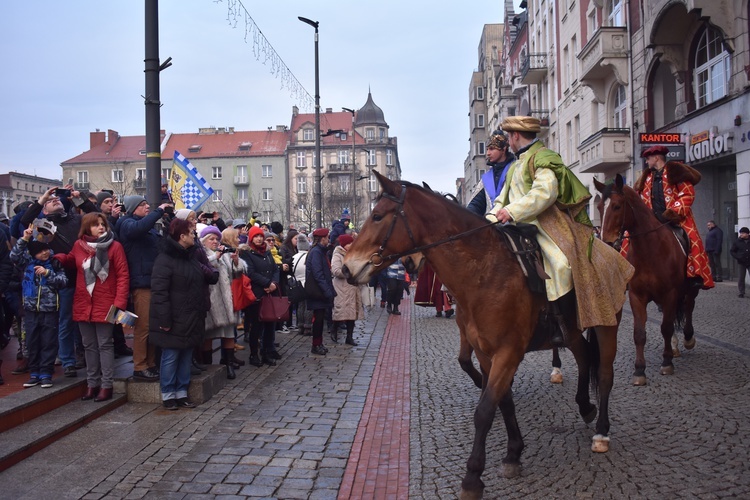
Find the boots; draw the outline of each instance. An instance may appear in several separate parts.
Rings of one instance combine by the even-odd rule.
[[[565,346],[565,340],[568,336],[567,326],[566,326],[564,317],[557,303],[554,301],[549,303],[548,314],[550,317],[550,325],[552,326],[551,341],[552,345],[556,347],[561,347]]]
[[[85,401],[92,400],[97,397],[100,391],[100,387],[87,387],[87,390],[85,394],[81,398],[82,401]]]
[[[386,307],[387,313],[391,314],[393,311],[393,307],[389,302]]]
[[[28,364],[28,358],[23,357],[25,358],[20,359],[16,367],[11,373],[15,375],[17,374],[21,374],[26,373],[29,371]]]
[[[207,366],[212,364],[213,352],[214,351],[208,350],[206,351],[202,351],[202,361],[203,365]]]
[[[220,363],[226,366],[227,374],[227,379],[231,380],[236,378],[234,367],[231,361],[233,352],[233,349],[226,349],[222,348],[222,357]]]
[[[396,315],[401,315],[401,313],[398,308],[398,305],[394,305],[391,314]]]
[[[248,362],[249,364],[257,367],[261,367],[263,364],[258,354],[258,353],[257,349],[253,350],[251,349],[250,357],[249,358]]]
[[[338,321],[334,321],[330,332],[330,336],[333,343],[338,343],[338,335],[339,323]]]
[[[264,351],[263,351],[261,355],[261,359],[262,363],[271,366],[276,366],[276,362],[274,360],[269,354]]]

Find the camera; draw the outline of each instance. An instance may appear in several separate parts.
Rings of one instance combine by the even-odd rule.
[[[67,189],[60,188],[56,188],[54,192],[54,194],[60,198],[70,198],[71,196],[71,190]]]
[[[167,206],[164,208],[164,212],[169,215],[174,215],[174,207],[170,205],[171,206]]]
[[[221,245],[219,250],[220,250],[221,253],[234,253],[237,249],[234,248],[226,245]]]

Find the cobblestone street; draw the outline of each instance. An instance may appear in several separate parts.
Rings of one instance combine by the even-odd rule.
[[[283,359],[275,368],[242,367],[235,379],[209,401],[192,410],[169,412],[154,404],[126,404],[0,474],[3,498],[38,498],[54,492],[55,498],[457,498],[473,437],[473,409],[480,393],[457,365],[458,337],[455,319],[434,318],[434,311],[406,304],[403,317],[390,316],[376,306],[354,332],[360,346],[332,345],[327,357],[310,356],[310,337],[278,333]],[[658,332],[659,313],[652,307],[648,330],[646,388],[629,385],[633,368],[632,317],[626,308],[620,333],[615,385],[611,401],[611,447],[605,455],[590,452],[593,424],[585,425],[578,415],[574,399],[575,366],[569,352],[562,352],[564,385],[550,385],[551,353],[533,353],[521,365],[514,387],[519,422],[525,441],[522,476],[509,480],[502,477],[501,461],[505,450],[505,431],[499,414],[488,438],[485,498],[700,498],[745,497],[750,489],[750,403],[748,365],[750,361],[750,301],[736,297],[736,284],[724,283],[699,297],[695,315],[698,346],[675,361],[675,376],[659,376],[661,338]]]

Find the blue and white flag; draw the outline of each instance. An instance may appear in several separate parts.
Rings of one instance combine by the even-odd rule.
[[[186,208],[195,211],[207,201],[214,191],[206,180],[190,162],[188,159],[175,150],[172,170],[169,181],[169,188],[174,204],[176,210]]]

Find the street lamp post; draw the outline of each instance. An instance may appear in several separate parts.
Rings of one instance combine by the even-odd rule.
[[[315,189],[317,189],[316,196],[316,223],[317,227],[322,227],[322,189],[321,160],[320,156],[321,150],[320,111],[319,76],[319,65],[318,34],[319,22],[310,20],[304,17],[298,16],[299,20],[313,27],[315,31],[314,43],[315,65],[315,130],[316,134],[315,155]]]
[[[355,124],[355,110],[350,108],[342,107],[343,110],[352,114],[352,126],[351,130],[352,140],[352,170],[351,174],[352,182],[352,200],[351,215],[353,227],[356,227],[356,221],[357,223],[356,214],[357,210],[356,209],[357,202],[356,197],[356,158],[355,143],[356,139]]]

